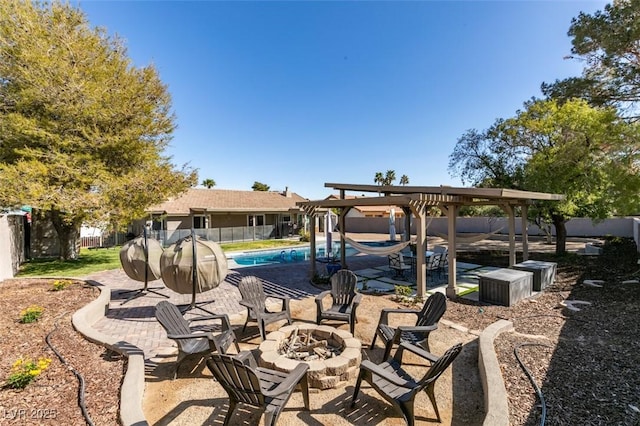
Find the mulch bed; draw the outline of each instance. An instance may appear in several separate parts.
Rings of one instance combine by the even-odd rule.
[[[85,425],[89,423],[83,414],[80,404],[80,382],[71,369],[75,369],[84,380],[84,404],[89,419],[96,425],[119,425],[119,397],[125,362],[122,357],[86,340],[74,330],[71,321],[72,314],[98,296],[98,290],[77,281],[61,291],[52,291],[53,280],[14,279],[0,282],[0,382],[4,385],[11,372],[13,363],[21,357],[36,361],[41,358],[52,359],[49,367],[23,389],[13,389],[3,386],[0,390],[0,424],[48,424]],[[22,310],[34,305],[44,308],[42,316],[37,322],[24,324],[19,322]],[[52,347],[65,359],[67,366],[56,355]],[[45,340],[49,336],[50,347]]]
[[[561,425],[640,425],[640,370],[638,366],[640,347],[640,283],[621,284],[624,280],[638,279],[637,253],[634,246],[625,253],[615,247],[599,257],[581,257],[574,255],[559,258],[548,254],[533,254],[532,259],[553,261],[559,263],[556,283],[536,298],[522,301],[511,307],[492,306],[466,301],[449,303],[445,318],[479,331],[499,319],[513,320],[515,333],[502,333],[495,342],[496,349],[508,393],[511,425],[539,425],[543,414],[543,405],[525,371],[516,358],[515,351],[541,391],[546,424]],[[466,261],[485,265],[506,266],[506,258],[500,253],[482,252],[460,256]],[[566,299],[592,302],[575,313],[560,304]],[[606,281],[601,289],[583,285],[584,279],[600,279]]]

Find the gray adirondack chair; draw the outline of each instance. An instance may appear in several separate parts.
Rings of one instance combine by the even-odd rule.
[[[240,352],[236,337],[231,327],[229,319],[226,314],[203,316],[190,320],[185,319],[177,306],[167,301],[161,301],[156,305],[155,313],[156,318],[165,330],[168,338],[174,340],[178,346],[178,354],[173,379],[177,376],[178,370],[181,364],[187,357],[194,356],[204,357],[215,351],[225,353],[232,343],[235,344],[236,352]],[[201,332],[193,329],[191,323],[197,321],[210,320],[212,319],[221,320],[221,332],[217,335],[210,331]]]
[[[331,320],[347,322],[350,326],[350,333],[354,333],[355,324],[357,320],[356,315],[357,308],[361,301],[362,295],[356,291],[357,277],[351,270],[342,269],[336,272],[331,278],[331,290],[324,291],[317,295],[315,299],[316,305],[316,323],[319,324],[323,320]],[[325,308],[323,301],[326,296],[331,296],[331,307]]]
[[[309,397],[308,382],[306,373],[309,367],[308,363],[300,363],[289,373],[258,367],[250,352],[245,351],[235,356],[222,354],[213,354],[207,361],[207,365],[215,378],[229,395],[229,408],[224,421],[224,425],[230,424],[233,412],[239,402],[264,410],[265,414],[264,419],[265,425],[275,425],[279,416],[298,384],[302,390],[305,409],[309,411]]]
[[[256,321],[263,341],[266,337],[266,325],[281,320],[285,320],[291,325],[291,317],[289,305],[290,301],[289,297],[273,295],[266,295],[260,279],[254,276],[248,276],[242,278],[238,286],[242,298],[239,303],[247,308],[248,311],[246,320],[243,329],[243,333],[249,321]],[[267,297],[279,299],[282,301],[282,306],[280,311],[270,311],[266,306],[266,301]]]
[[[446,351],[444,355],[438,357],[414,345],[404,342],[398,347],[393,357],[377,365],[368,360],[362,361],[352,400],[351,407],[354,407],[360,388],[362,380],[366,381],[384,398],[389,402],[400,409],[407,425],[411,426],[415,425],[414,402],[416,394],[423,390],[427,393],[435,412],[437,421],[441,421],[434,392],[435,382],[455,359],[461,351],[462,345],[458,343]],[[429,361],[431,366],[423,377],[419,379],[413,377],[402,368],[402,357],[405,349]]]
[[[399,309],[386,308],[381,311],[379,322],[371,344],[370,349],[374,349],[377,335],[381,338],[385,345],[385,350],[383,359],[387,359],[390,355],[393,344],[398,344],[403,341],[415,344],[419,344],[428,350],[428,339],[429,333],[437,329],[439,320],[444,314],[446,310],[446,296],[438,292],[429,297],[420,311],[416,310],[399,308]],[[389,325],[389,314],[415,314],[417,318],[415,325],[402,325],[395,327]]]

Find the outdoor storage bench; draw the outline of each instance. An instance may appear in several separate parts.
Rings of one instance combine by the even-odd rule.
[[[531,272],[502,268],[479,275],[479,297],[480,301],[499,305],[510,306],[523,299],[531,296],[533,285],[533,273]]]
[[[528,260],[514,265],[511,268],[518,270],[532,272],[533,274],[533,291],[541,291],[552,284],[555,280],[557,263],[541,261]]]

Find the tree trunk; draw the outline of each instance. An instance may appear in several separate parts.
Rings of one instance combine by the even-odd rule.
[[[566,225],[567,220],[561,215],[557,214],[552,214],[552,218],[554,226],[556,230],[556,255],[562,255],[566,253],[566,240],[567,236]]]
[[[77,218],[68,218],[63,213],[56,210],[50,210],[48,215],[57,234],[60,248],[60,260],[74,260],[78,258],[80,249],[80,242],[79,238],[81,221]]]

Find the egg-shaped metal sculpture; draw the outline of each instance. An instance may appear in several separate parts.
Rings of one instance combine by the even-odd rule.
[[[226,256],[218,244],[194,235],[190,235],[179,240],[164,250],[160,260],[160,268],[162,280],[169,289],[181,294],[199,293],[214,289],[227,277],[228,267]]]

